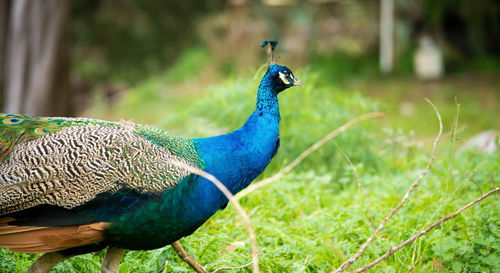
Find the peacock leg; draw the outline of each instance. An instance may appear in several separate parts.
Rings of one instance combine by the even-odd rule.
[[[106,253],[101,266],[101,272],[104,273],[118,273],[122,257],[126,249],[114,247],[109,246]]]
[[[181,259],[194,269],[197,273],[209,273],[200,265],[190,256],[187,253],[183,248],[179,242],[180,241],[176,241],[170,245],[173,247],[173,248],[177,253]]]
[[[28,270],[27,273],[46,273],[50,271],[54,266],[63,261],[75,255],[73,254],[65,254],[61,252],[49,252],[51,253],[46,253],[39,257],[31,266]]]

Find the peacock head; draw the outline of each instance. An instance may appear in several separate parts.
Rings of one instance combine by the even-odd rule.
[[[271,64],[268,69],[267,74],[268,78],[269,76],[273,83],[274,90],[278,93],[288,88],[298,85],[303,86],[302,82],[296,78],[294,76],[291,70],[284,66],[279,65],[275,64]]]
[[[270,65],[264,78],[268,78],[262,82],[270,81],[273,87],[272,90],[276,92],[276,94],[281,92],[286,89],[298,85],[303,86],[302,82],[294,77],[293,73],[287,67],[276,64],[276,60],[274,55],[274,51],[277,45],[278,45],[278,41],[272,40],[265,40],[260,46],[264,48],[268,46],[268,51],[270,55]]]

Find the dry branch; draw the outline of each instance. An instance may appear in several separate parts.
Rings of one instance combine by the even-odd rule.
[[[419,264],[422,259],[424,255],[424,252],[420,257],[409,269],[406,273],[409,273],[415,269],[418,264]]]
[[[209,273],[199,264],[184,250],[179,241],[175,241],[175,242],[171,244],[172,248],[174,249],[181,259],[189,265],[198,273]],[[163,273],[163,270],[159,271]]]
[[[348,129],[354,125],[360,122],[369,119],[385,117],[383,116],[387,115],[383,112],[373,112],[366,114],[362,115],[354,119],[350,120],[346,123],[332,131],[324,137],[311,146],[303,152],[294,160],[280,171],[274,175],[268,178],[252,184],[248,187],[240,192],[235,196],[237,201],[238,200],[256,190],[257,189],[267,185],[279,179],[289,172],[299,164],[305,158],[318,149],[323,145],[335,137]]]
[[[307,267],[308,262],[310,257],[310,255],[308,255],[305,260],[303,266],[302,270],[300,271],[301,273],[304,272]]]
[[[416,180],[412,184],[400,202],[382,221],[377,228],[361,247],[357,253],[343,263],[340,267],[333,271],[333,273],[338,273],[342,272],[351,265],[365,252],[367,248],[372,242],[376,236],[385,226],[388,221],[406,202],[409,198],[414,189],[418,186],[423,177],[427,174],[434,159],[437,146],[437,144],[442,134],[443,126],[441,117],[438,110],[435,106],[430,100],[426,99],[426,100],[434,109],[436,113],[438,119],[440,128],[439,132],[433,143],[433,147],[430,158],[424,170]]]
[[[217,269],[210,273],[215,273],[219,271],[226,270],[231,270],[244,268],[249,266],[252,265],[252,262],[249,263],[241,266],[231,267],[221,267]]]
[[[169,162],[178,167],[183,168],[187,170],[191,173],[201,176],[210,181],[226,196],[236,209],[243,221],[247,227],[250,239],[251,239],[252,259],[252,273],[259,273],[258,252],[255,232],[254,231],[249,217],[245,211],[241,206],[238,201],[234,196],[225,186],[225,185],[212,175],[198,168],[195,168],[179,161],[171,160],[173,161]]]
[[[367,204],[369,212],[369,214],[371,222],[372,230],[375,230],[374,223],[373,215],[370,201],[366,192],[362,186],[360,182],[356,167],[355,167],[350,158],[336,142],[334,142],[334,143],[339,150],[344,156],[350,165],[353,170],[353,174],[357,183],[358,186],[362,192],[365,197]]]
[[[179,241],[175,241],[175,242],[171,244],[172,247],[176,252],[181,259],[189,265],[190,265],[192,269],[198,273],[209,273],[209,272],[204,269],[199,263],[186,252],[182,246]],[[249,263],[241,266],[231,267],[222,267],[218,268],[210,273],[215,273],[224,270],[231,270],[244,268],[249,266],[252,265],[252,262]],[[162,273],[165,269],[165,264],[163,267],[158,273]]]
[[[499,191],[500,189],[498,186],[497,188],[493,189],[469,203],[463,207],[451,214],[439,219],[420,232],[414,235],[405,241],[393,247],[383,255],[377,259],[370,263],[356,270],[349,272],[350,273],[356,273],[363,272],[379,263],[400,249],[416,240],[437,226],[450,219],[456,216],[468,208],[472,206],[481,201],[490,195],[494,193]]]

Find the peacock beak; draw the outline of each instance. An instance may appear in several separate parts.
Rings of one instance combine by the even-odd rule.
[[[293,84],[294,86],[298,85],[303,87],[304,86],[302,82],[299,80],[295,78],[294,79]]]

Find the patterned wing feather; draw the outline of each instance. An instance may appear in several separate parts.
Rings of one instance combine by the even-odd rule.
[[[0,216],[40,205],[55,205],[70,209],[84,204],[102,193],[112,193],[127,187],[143,193],[160,193],[168,188],[176,186],[178,181],[190,173],[172,165],[172,159],[196,167],[203,167],[203,161],[199,157],[191,140],[176,137],[163,131],[149,127],[126,122],[115,123],[85,119],[49,118],[34,118],[23,116],[3,116],[12,119],[24,119],[18,127],[10,125],[0,127],[2,131],[2,152],[7,155],[0,164]],[[41,135],[36,135],[38,128],[45,128]]]
[[[34,117],[25,115],[13,114],[6,114],[0,113],[0,163],[10,158],[10,154],[16,145],[19,144],[31,141],[47,134],[61,131],[64,127],[79,126],[118,126],[116,123],[98,120],[79,118],[74,119],[57,117]]]

